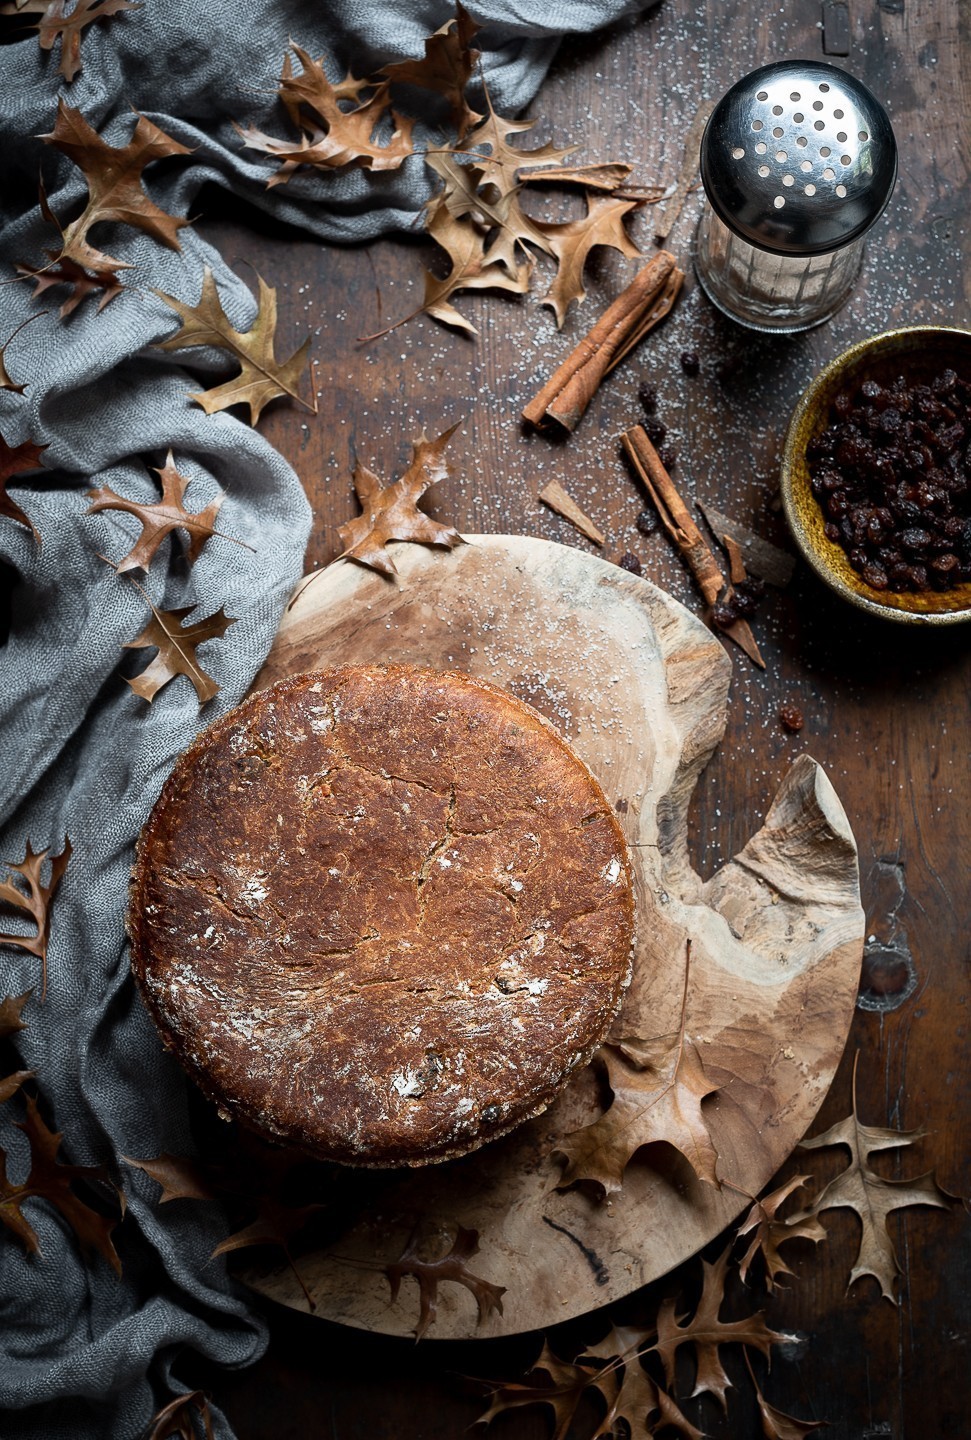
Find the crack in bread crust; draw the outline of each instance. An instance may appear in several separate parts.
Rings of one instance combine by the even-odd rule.
[[[134,973],[163,1037],[199,1084],[225,1110],[255,1128],[325,1158],[360,1165],[422,1164],[465,1153],[544,1109],[605,1036],[629,978],[633,930],[633,883],[623,834],[598,784],[549,723],[507,692],[463,675],[399,666],[348,666],[286,680],[253,696],[199,737],[175,766],[140,840],[129,919]]]

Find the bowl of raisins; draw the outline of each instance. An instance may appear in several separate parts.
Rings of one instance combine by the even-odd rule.
[[[971,620],[971,332],[947,327],[913,327],[885,333],[858,343],[829,364],[812,383],[795,409],[786,438],[781,479],[782,498],[789,526],[804,557],[821,578],[847,600],[882,617],[917,624],[941,624]]]

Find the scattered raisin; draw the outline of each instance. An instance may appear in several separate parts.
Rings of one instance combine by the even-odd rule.
[[[648,537],[657,532],[660,522],[656,511],[644,509],[639,513],[635,522],[637,530],[643,535]]]
[[[620,567],[635,575],[639,575],[643,574],[641,560],[633,553],[628,552],[623,555],[618,563]]]
[[[873,589],[909,590],[944,589],[971,580],[971,451],[966,443],[971,432],[971,382],[947,368],[926,384],[913,384],[901,375],[888,384],[869,378],[855,389],[841,391],[833,400],[827,428],[811,441],[806,451],[812,486],[826,520],[825,537],[846,549],[850,564]]]
[[[740,618],[732,598],[717,599],[713,607],[712,617],[715,624],[722,629],[727,629]]]
[[[663,446],[658,453],[662,464],[669,473],[676,467],[678,456],[677,450],[671,446]]]
[[[656,447],[661,445],[665,440],[667,433],[667,427],[661,422],[657,420],[648,420],[644,427],[645,432],[652,444]]]
[[[681,367],[685,374],[691,376],[696,376],[700,370],[700,359],[697,353],[693,351],[686,351],[681,353],[680,358]]]
[[[805,723],[803,713],[792,701],[783,704],[778,711],[778,717],[785,730],[790,733],[797,733],[803,729]]]
[[[640,385],[638,392],[638,397],[642,407],[647,415],[652,415],[656,412],[658,398],[656,388],[646,385]]]

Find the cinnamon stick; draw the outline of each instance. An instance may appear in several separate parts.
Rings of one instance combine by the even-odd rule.
[[[665,529],[687,564],[707,604],[712,607],[727,589],[727,583],[712,552],[673,483],[649,437],[641,426],[635,426],[621,435],[622,445],[638,478],[654,503]],[[764,662],[747,621],[739,618],[724,629],[724,633],[734,640],[757,665],[764,669]]]
[[[539,393],[522,411],[523,420],[538,429],[557,423],[570,433],[574,430],[602,379],[628,344],[634,333],[640,338],[646,331],[644,324],[677,269],[675,256],[662,250],[640,271],[631,284],[611,305],[590,332],[580,342]]]
[[[571,523],[577,530],[594,543],[601,546],[605,543],[605,537],[559,482],[554,480],[549,482],[538,494],[538,499]]]

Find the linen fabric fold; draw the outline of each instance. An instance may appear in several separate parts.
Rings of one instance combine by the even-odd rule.
[[[45,1001],[40,1003],[40,961],[13,945],[0,945],[0,998],[34,988],[15,1044],[70,1164],[105,1166],[124,1185],[129,1211],[115,1234],[124,1269],[120,1280],[101,1258],[85,1263],[59,1212],[41,1200],[24,1205],[43,1252],[30,1257],[0,1228],[0,1431],[7,1440],[136,1440],[179,1383],[170,1373],[182,1346],[232,1367],[255,1361],[265,1345],[264,1321],[210,1253],[225,1232],[215,1206],[178,1202],[158,1209],[158,1186],[119,1158],[190,1153],[186,1079],[163,1048],[130,980],[124,918],[134,841],[175,759],[198,730],[243,698],[266,655],[288,595],[300,575],[311,515],[298,477],[258,433],[227,412],[208,416],[187,397],[193,386],[177,355],[149,348],[179,327],[155,289],[195,303],[208,265],[231,323],[246,330],[256,315],[256,298],[191,226],[181,230],[178,252],[127,226],[116,226],[104,246],[127,265],[122,293],[99,313],[91,296],[64,320],[57,313],[63,290],[35,302],[28,282],[0,284],[0,344],[27,317],[47,309],[14,340],[5,358],[24,394],[0,390],[0,433],[11,447],[28,440],[44,446],[42,472],[15,476],[9,491],[40,533],[0,514],[0,636],[9,610],[9,634],[0,650],[0,859],[21,862],[28,847],[59,852],[68,836],[74,849],[54,903]],[[358,241],[413,223],[430,190],[420,156],[385,175],[356,170],[299,176],[267,191],[273,163],[243,147],[233,121],[284,134],[274,89],[290,37],[327,63],[333,78],[423,53],[423,40],[453,13],[441,0],[209,1],[145,0],[83,33],[83,69],[69,85],[58,74],[59,44],[45,54],[34,35],[0,49],[0,281],[13,282],[17,262],[40,266],[58,235],[37,204],[41,168],[53,213],[70,220],[87,193],[78,167],[38,137],[54,130],[59,96],[116,147],[128,143],[139,111],[193,153],[145,175],[151,199],[172,215],[187,217],[207,181],[330,241]],[[196,512],[224,491],[218,529],[190,569],[181,540],[164,541],[147,575],[135,575],[156,606],[235,617],[224,638],[201,644],[199,659],[222,688],[201,711],[189,679],[179,676],[148,705],[126,683],[150,653],[124,650],[151,615],[145,594],[112,567],[139,534],[132,516],[88,513],[87,488],[106,485],[137,501],[158,499],[156,475],[169,450],[189,483],[186,506]],[[515,114],[537,90],[559,40],[649,7],[653,0],[490,0],[475,7],[484,73],[497,110]],[[0,1105],[0,1136],[10,1184],[23,1183],[29,1161],[19,1096]],[[225,373],[218,352],[192,351],[194,372]],[[232,1436],[225,1417],[214,1411],[215,1435]]]

